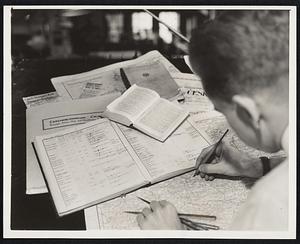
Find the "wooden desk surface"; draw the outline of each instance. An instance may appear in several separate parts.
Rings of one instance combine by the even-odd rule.
[[[111,60],[88,58],[48,60],[24,60],[14,63],[12,70],[12,152],[11,205],[11,230],[85,230],[84,212],[80,211],[63,217],[58,217],[49,194],[26,195],[26,108],[22,98],[25,97],[55,91],[49,78],[70,74],[74,74],[105,66],[123,60]],[[189,68],[185,65],[182,59],[169,60],[179,69],[183,72],[190,72]]]

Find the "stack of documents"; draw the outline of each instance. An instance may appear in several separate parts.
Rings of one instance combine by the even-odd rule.
[[[209,111],[214,108],[206,96],[199,78],[192,74],[181,73],[178,69],[157,51],[152,51],[136,59],[118,63],[83,73],[52,78],[52,83],[56,91],[49,93],[23,98],[27,108],[27,169],[26,194],[33,194],[44,193],[48,191],[40,167],[42,167],[58,213],[64,215],[110,199],[147,184],[160,181],[192,170],[196,159],[203,149],[209,145],[209,139],[206,134],[198,130],[191,119],[185,120],[164,143],[156,140],[134,129],[126,127],[103,118],[103,113],[109,105],[124,93],[127,87],[119,69],[123,69],[130,81],[130,86],[135,84],[154,90],[163,98],[168,100],[192,115]],[[164,78],[165,86],[157,80]]]

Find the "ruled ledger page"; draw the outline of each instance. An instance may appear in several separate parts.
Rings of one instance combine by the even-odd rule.
[[[100,119],[83,125],[72,128],[63,132],[36,138],[38,152],[42,166],[44,172],[59,215],[64,215],[80,209],[112,198],[130,190],[134,189],[147,183],[146,177],[136,163],[137,159],[130,147],[125,142],[121,141],[117,132],[117,127],[113,127],[110,121],[106,119]]]

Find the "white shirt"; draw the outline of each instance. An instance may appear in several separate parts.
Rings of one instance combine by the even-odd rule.
[[[232,230],[256,230],[279,231],[288,230],[288,198],[289,200],[288,189],[288,159],[287,159],[276,167],[266,175],[256,182],[249,195],[246,202],[240,210],[231,227]],[[283,134],[281,142],[283,149],[288,156],[288,141],[289,143],[288,134],[288,126]]]

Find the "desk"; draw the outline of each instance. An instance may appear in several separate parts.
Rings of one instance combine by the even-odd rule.
[[[85,225],[84,212],[82,211],[71,214],[64,217],[58,217],[49,194],[25,195],[26,186],[26,108],[22,98],[25,97],[55,91],[49,78],[70,74],[78,73],[105,66],[123,60],[110,60],[90,58],[77,58],[75,59],[49,60],[23,60],[14,64],[12,74],[12,150],[11,203],[11,230],[85,230]],[[190,72],[189,68],[185,65],[182,59],[169,60],[182,72]]]

